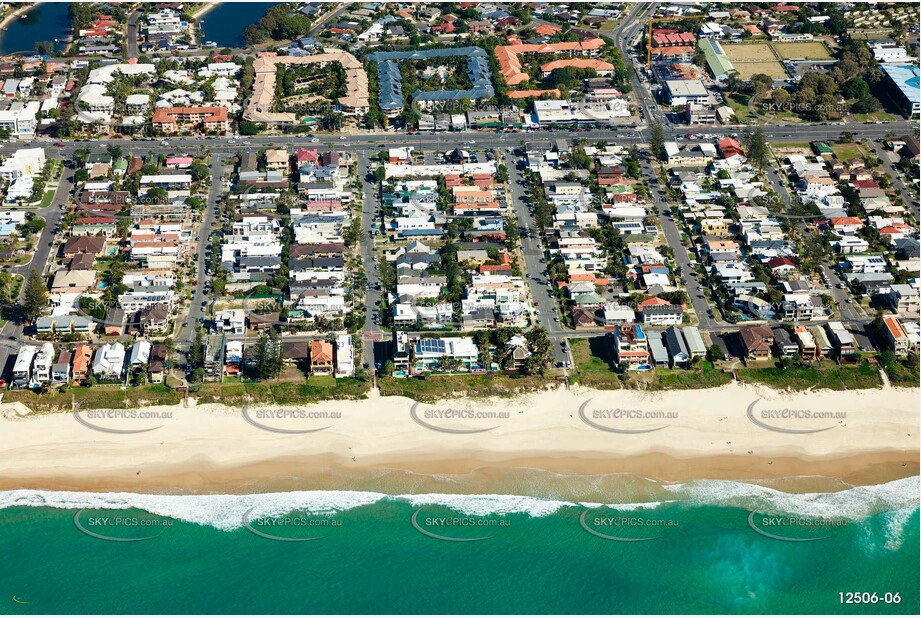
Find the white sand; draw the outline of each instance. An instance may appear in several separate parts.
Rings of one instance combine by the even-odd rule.
[[[374,397],[361,401],[335,401],[296,408],[303,411],[340,413],[341,418],[275,420],[257,417],[258,411],[251,411],[250,417],[267,426],[291,429],[329,428],[314,433],[282,434],[260,429],[247,422],[240,410],[216,406],[147,408],[146,412],[172,412],[172,418],[88,419],[89,412],[79,413],[88,421],[107,428],[135,429],[160,428],[143,433],[113,434],[86,428],[69,413],[21,417],[21,406],[0,406],[0,485],[14,487],[18,479],[68,479],[80,487],[99,479],[169,470],[194,485],[194,478],[210,470],[227,469],[288,458],[314,459],[323,465],[349,468],[394,467],[408,470],[432,468],[431,461],[464,460],[499,466],[516,459],[553,471],[560,458],[579,458],[596,462],[585,469],[607,471],[604,461],[655,454],[682,459],[725,457],[825,459],[884,452],[906,454],[917,463],[919,419],[919,390],[909,389],[782,394],[766,389],[733,384],[719,389],[662,392],[559,390],[509,400],[457,401],[415,407],[420,419],[434,426],[465,429],[497,427],[490,431],[472,434],[443,433],[424,428],[410,417],[414,401],[400,397]],[[606,420],[592,416],[597,409],[675,412],[678,418]],[[760,416],[765,409],[843,412],[847,418],[793,420]],[[433,418],[425,413],[449,409],[473,412],[509,412],[509,418],[451,420]],[[645,429],[665,425],[659,432],[629,434],[608,432],[591,427],[580,418],[579,407],[588,400],[586,415],[597,424],[620,429]],[[754,409],[756,419],[780,428],[830,430],[803,434],[775,432],[758,426],[747,417],[747,406],[760,398]]]

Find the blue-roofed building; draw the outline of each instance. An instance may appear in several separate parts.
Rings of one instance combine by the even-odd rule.
[[[472,101],[491,98],[495,93],[491,79],[491,72],[486,51],[478,47],[431,49],[400,52],[376,52],[368,56],[369,60],[377,63],[379,87],[378,100],[380,108],[386,115],[395,116],[402,111],[404,104],[404,95],[402,87],[402,78],[398,63],[407,60],[427,60],[432,58],[466,56],[467,60],[466,65],[467,75],[472,87],[465,90],[417,91],[412,94],[412,99],[427,107],[436,102],[453,100],[468,99]]]
[[[895,64],[880,64],[879,68],[885,73],[894,90],[895,99],[902,108],[903,112],[913,117],[921,115],[921,77],[918,66]]]
[[[421,229],[407,229],[399,231],[400,236],[404,238],[439,238],[445,235],[444,230],[436,228],[423,228]]]

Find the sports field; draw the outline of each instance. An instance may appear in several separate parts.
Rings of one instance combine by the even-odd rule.
[[[800,41],[802,42],[779,43],[772,43],[773,47],[780,55],[784,59],[801,58],[807,60],[830,60],[832,57],[824,43],[820,41]]]
[[[767,43],[752,43],[750,44],[723,44],[722,47],[729,60],[734,64],[738,62],[765,61],[770,60],[775,58],[770,47]]]
[[[765,61],[763,62],[743,62],[733,63],[734,68],[738,71],[739,78],[745,80],[750,79],[753,75],[761,73],[765,74],[774,79],[785,79],[788,75],[782,64],[776,61]]]

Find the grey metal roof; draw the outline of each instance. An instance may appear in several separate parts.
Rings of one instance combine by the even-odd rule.
[[[478,47],[462,47],[395,52],[375,52],[367,57],[378,64],[379,104],[382,110],[397,110],[403,107],[402,77],[397,62],[404,60],[427,60],[433,58],[467,56],[467,75],[473,87],[467,90],[433,91],[417,91],[412,94],[413,100],[430,101],[457,100],[466,98],[473,100],[493,97],[495,92],[491,80],[491,72],[486,51]]]

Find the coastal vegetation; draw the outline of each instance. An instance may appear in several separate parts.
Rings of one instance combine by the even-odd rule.
[[[37,391],[22,389],[16,389],[4,392],[4,403],[20,402],[28,406],[36,413],[70,412],[75,402],[79,403],[82,409],[125,409],[164,405],[179,405],[184,395],[183,391],[173,389],[163,384],[150,384],[124,389],[121,384],[96,384],[90,387],[75,386],[64,389]]]
[[[816,389],[845,390],[878,388],[882,386],[882,379],[877,368],[864,359],[857,364],[847,365],[839,365],[830,360],[812,365],[779,367],[752,367],[742,368],[737,371],[738,378],[744,382],[763,384],[782,391]]]
[[[370,381],[354,378],[336,378],[322,376],[299,382],[287,381],[216,383],[193,384],[189,388],[189,394],[198,404],[220,404],[231,407],[241,406],[247,403],[257,403],[286,405],[309,404],[322,401],[365,398],[370,387]],[[4,403],[21,402],[37,413],[69,412],[77,401],[82,409],[127,409],[181,404],[185,396],[185,388],[175,388],[162,384],[146,384],[124,389],[121,384],[96,384],[89,387],[77,386],[36,391],[24,389],[15,389],[4,393]]]
[[[455,399],[459,397],[472,398],[486,398],[493,397],[508,398],[545,389],[551,383],[549,379],[536,375],[509,375],[496,373],[480,374],[427,375],[423,378],[404,378],[384,377],[378,378],[378,386],[382,396],[401,396],[425,403]]]
[[[307,35],[312,25],[312,21],[306,16],[292,10],[292,4],[282,3],[268,9],[264,16],[255,24],[249,25],[244,32],[244,39],[247,45],[251,46],[270,41],[293,40]]]

